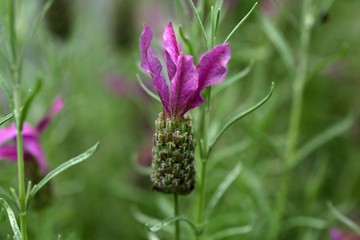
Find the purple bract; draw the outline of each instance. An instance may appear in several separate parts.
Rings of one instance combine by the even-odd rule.
[[[40,142],[40,137],[41,133],[45,130],[48,125],[53,117],[63,108],[64,104],[62,98],[58,97],[54,102],[50,110],[40,122],[39,122],[34,129],[29,123],[24,123],[22,133],[23,138],[24,156],[24,160],[27,161],[31,159],[35,159],[41,172],[45,174],[48,170],[46,159]],[[10,124],[8,127],[0,128],[0,159],[6,158],[17,162],[16,132],[15,124]]]
[[[231,56],[229,44],[220,45],[216,46],[211,50],[202,55],[197,66],[194,65],[192,56],[183,54],[177,41],[171,21],[166,27],[163,34],[164,54],[170,86],[169,87],[162,73],[162,66],[154,51],[151,47],[151,43],[153,36],[152,30],[149,26],[145,25],[140,40],[140,48],[142,57],[141,68],[152,75],[153,84],[156,89],[164,107],[164,112],[166,116],[174,118],[180,118],[188,111],[198,106],[204,102],[201,91],[207,87],[223,81],[227,70],[227,64]]]

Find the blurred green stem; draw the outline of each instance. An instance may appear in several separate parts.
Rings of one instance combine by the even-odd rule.
[[[17,54],[17,39],[15,26],[16,4],[15,0],[9,0],[9,24],[11,52],[11,74],[14,84],[13,94],[14,96],[14,109],[13,109],[16,126],[17,157],[18,175],[19,200],[20,210],[20,217],[19,215],[21,232],[22,236],[22,240],[27,240],[27,222],[26,215],[27,217],[26,204],[26,195],[25,182],[24,165],[23,142],[22,133],[21,110],[22,104],[19,74]]]
[[[175,192],[174,197],[174,216],[179,216],[179,205],[178,196]],[[180,238],[180,223],[177,219],[177,221],[175,221],[175,225],[174,238],[175,240],[179,240]]]
[[[285,164],[284,168],[285,170],[282,180],[279,193],[277,197],[274,213],[270,226],[268,239],[273,240],[279,239],[280,227],[281,219],[284,213],[285,206],[291,179],[290,166],[293,164],[296,157],[296,152],[300,129],[303,99],[303,93],[307,77],[308,63],[308,49],[309,45],[311,28],[312,28],[314,15],[312,13],[311,5],[311,0],[304,0],[303,3],[301,28],[300,37],[299,62],[295,73],[295,77],[293,85],[292,104],[289,123],[287,146],[284,156]]]

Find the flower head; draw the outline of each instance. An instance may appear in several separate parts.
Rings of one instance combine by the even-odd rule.
[[[46,129],[51,120],[64,106],[62,98],[58,97],[54,102],[50,110],[41,121],[37,124],[35,128],[28,123],[24,123],[22,132],[24,148],[24,160],[27,161],[34,159],[37,163],[38,167],[43,174],[47,172],[48,168],[46,160],[40,141],[40,136],[42,132]],[[16,162],[17,159],[16,136],[16,128],[15,124],[12,124],[7,127],[0,128],[0,159],[6,158]]]
[[[169,117],[174,118],[182,118],[185,113],[191,109],[195,108],[204,102],[201,91],[207,87],[223,81],[227,70],[226,66],[231,56],[229,44],[220,45],[216,46],[211,50],[202,55],[197,66],[194,65],[192,56],[184,54],[176,39],[171,21],[165,28],[163,35],[164,53],[165,61],[167,69],[167,74],[170,82],[169,87],[165,78],[162,74],[162,66],[154,51],[151,47],[151,43],[153,36],[152,30],[149,26],[145,25],[143,32],[140,39],[140,48],[142,57],[141,68],[152,75],[153,84],[156,89],[164,107],[164,114]]]

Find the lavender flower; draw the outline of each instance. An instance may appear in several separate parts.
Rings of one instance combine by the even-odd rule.
[[[42,174],[46,174],[48,170],[46,159],[40,142],[40,136],[46,128],[50,122],[53,117],[63,108],[63,102],[62,98],[57,98],[54,102],[50,110],[40,122],[39,122],[34,129],[29,123],[24,123],[22,133],[24,145],[24,160],[27,162],[35,159],[38,168]],[[0,159],[6,158],[13,161],[17,161],[16,134],[16,127],[14,123],[9,126],[0,129]]]
[[[162,74],[162,66],[151,46],[153,35],[151,28],[146,25],[140,39],[140,47],[142,58],[141,67],[150,74],[153,80],[153,85],[157,91],[163,105],[163,109],[155,123],[156,131],[154,135],[153,158],[151,179],[153,183],[153,189],[164,193],[187,194],[191,192],[195,186],[195,166],[194,152],[195,148],[194,133],[191,123],[191,118],[190,114],[185,114],[190,110],[197,107],[205,101],[201,95],[202,90],[209,86],[222,82],[227,71],[226,66],[230,58],[230,49],[229,44],[221,45],[215,47],[201,57],[197,67],[193,63],[193,57],[182,52],[180,47],[177,41],[171,21],[166,27],[163,34],[164,54],[170,86],[166,82],[165,78]]]

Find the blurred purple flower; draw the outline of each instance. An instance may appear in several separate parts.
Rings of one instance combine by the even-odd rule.
[[[262,0],[260,7],[264,15],[265,15],[269,18],[273,19],[277,17],[279,14],[279,8],[273,1],[269,0],[264,0],[263,2]],[[278,5],[283,4],[283,0],[279,0],[281,1],[278,1]]]
[[[152,29],[145,24],[140,40],[140,47],[142,58],[141,67],[152,76],[154,86],[158,93],[163,105],[165,115],[174,118],[180,118],[188,111],[198,106],[204,102],[201,91],[209,86],[222,82],[227,71],[226,67],[231,55],[229,44],[220,45],[216,46],[201,57],[197,67],[193,63],[193,57],[189,55],[184,55],[177,42],[171,21],[165,28],[163,35],[165,61],[167,69],[168,76],[170,80],[170,88],[162,74],[162,66],[151,46],[153,35]]]
[[[355,233],[349,232],[343,233],[337,228],[331,228],[330,233],[330,239],[333,240],[360,240],[360,236],[356,235]]]
[[[150,98],[148,94],[134,81],[130,81],[122,76],[121,75],[111,74],[106,77],[105,80],[106,87],[111,91],[120,96],[126,98],[131,98],[138,97],[144,100],[148,101]],[[144,83],[146,87],[152,90],[153,88],[151,84]]]
[[[48,170],[46,159],[40,142],[40,136],[46,128],[52,119],[64,106],[62,97],[55,98],[55,100],[50,110],[38,124],[33,128],[29,123],[24,123],[22,132],[24,147],[24,160],[28,161],[34,158],[39,168],[42,173],[46,173]],[[16,128],[15,124],[12,124],[7,127],[0,128],[0,159],[6,158],[13,161],[17,161],[16,134]]]
[[[340,235],[342,235],[340,230],[336,228],[332,228],[330,231],[330,236],[331,240],[342,240],[342,236]]]

